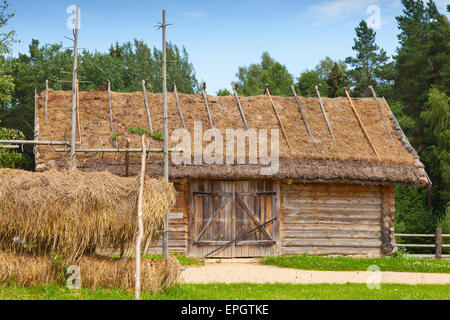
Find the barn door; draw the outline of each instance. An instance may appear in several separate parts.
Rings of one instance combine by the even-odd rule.
[[[276,197],[272,181],[200,181],[191,183],[191,209],[189,254],[193,256],[201,256],[226,258],[235,257],[250,257],[270,255],[274,254],[275,237],[278,224],[278,213],[274,210]]]

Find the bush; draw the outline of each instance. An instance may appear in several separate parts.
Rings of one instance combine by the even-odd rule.
[[[30,157],[24,154],[16,152],[15,150],[4,149],[0,149],[0,168],[17,168],[28,169],[32,166],[32,161]],[[4,128],[0,127],[0,140],[24,140],[25,138],[24,134],[20,131],[13,129]]]
[[[443,217],[441,219],[438,223],[437,227],[442,229],[442,234],[450,234],[450,207],[447,207],[446,215]],[[442,243],[445,244],[450,244],[450,238],[442,238]],[[450,248],[443,248],[442,251],[443,254],[450,254]]]

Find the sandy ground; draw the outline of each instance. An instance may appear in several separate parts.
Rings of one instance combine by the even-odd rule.
[[[281,283],[306,284],[327,283],[334,284],[357,283],[365,283],[380,280],[381,283],[404,284],[450,284],[450,274],[417,273],[395,272],[380,272],[380,273],[361,271],[309,271],[261,265],[255,260],[231,260],[229,261],[223,260],[219,263],[214,260],[208,260],[204,266],[198,267],[186,267],[181,274],[181,283]]]

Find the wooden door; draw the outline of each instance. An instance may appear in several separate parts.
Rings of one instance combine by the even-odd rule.
[[[250,257],[273,255],[276,242],[278,223],[278,213],[275,209],[276,194],[273,181],[196,181],[191,183],[190,192],[191,204],[189,234],[190,232],[189,255],[193,256],[217,258]]]

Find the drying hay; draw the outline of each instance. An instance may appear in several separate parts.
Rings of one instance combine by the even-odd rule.
[[[64,269],[56,262],[54,258],[47,256],[40,256],[36,257],[28,255],[20,255],[0,252],[0,285],[5,286],[14,285],[18,286],[33,287],[58,283],[62,285],[66,285],[64,277]],[[80,267],[81,281],[82,288],[97,289],[122,289],[128,291],[132,291],[134,287],[134,259],[119,259],[97,256],[84,256],[76,263]],[[176,258],[170,257],[166,260],[155,260],[143,259],[141,268],[142,272],[141,284],[143,291],[154,293],[174,284],[178,281],[180,273],[180,266]]]
[[[117,248],[130,248],[134,242],[137,232],[136,213],[137,215],[138,178],[121,178],[107,172],[84,173],[77,171],[35,173],[18,170],[2,169],[0,173],[0,248],[6,251],[19,252],[27,251],[42,255],[54,252],[60,254],[65,261],[76,262],[82,255],[93,252],[98,248],[112,247]],[[157,240],[165,215],[165,211],[176,201],[173,186],[167,182],[146,177],[143,204],[143,218],[144,228],[143,247],[148,248],[153,240]]]

